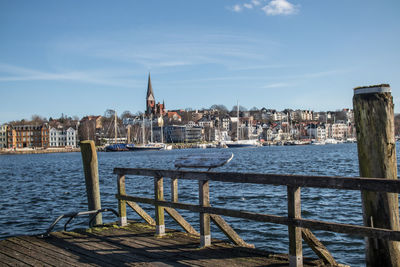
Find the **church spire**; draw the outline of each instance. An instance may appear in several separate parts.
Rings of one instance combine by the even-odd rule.
[[[151,83],[151,79],[150,74],[149,72],[148,81],[148,85],[146,99],[146,115],[149,115],[154,113],[155,104],[155,100],[153,91]]]
[[[151,95],[153,99],[151,100],[154,100],[154,95],[151,83],[151,79],[150,74],[149,72],[148,81],[147,96],[147,101]]]

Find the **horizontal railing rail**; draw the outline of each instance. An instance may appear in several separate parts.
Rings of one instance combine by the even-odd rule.
[[[393,180],[377,178],[350,177],[330,176],[318,176],[296,175],[265,174],[255,173],[221,172],[189,171],[183,170],[169,170],[155,169],[133,168],[114,168],[114,174],[123,175],[133,175],[175,178],[191,180],[205,180],[234,183],[243,183],[262,184],[305,187],[322,188],[334,189],[353,190],[361,191],[362,190],[378,192],[400,193],[400,180]]]
[[[326,249],[308,229],[328,231],[394,241],[400,241],[400,231],[356,225],[301,218],[301,199],[300,188],[304,187],[330,189],[400,193],[400,181],[376,178],[291,175],[226,172],[219,172],[133,168],[115,168],[113,173],[118,175],[118,193],[115,197],[119,200],[120,221],[122,225],[126,222],[126,204],[133,208],[141,217],[151,224],[155,224],[157,234],[162,235],[164,231],[164,208],[187,232],[198,233],[194,230],[188,230],[183,226],[189,224],[173,209],[180,209],[200,213],[200,238],[201,246],[206,246],[210,244],[210,219],[236,244],[250,247],[225,222],[220,215],[276,224],[287,225],[289,234],[289,254],[290,262],[297,266],[301,266],[302,257],[293,255],[302,255],[301,251],[301,240],[304,239],[316,253],[327,264],[336,265],[336,262]],[[232,183],[244,183],[281,186],[287,186],[287,196],[288,216],[281,216],[251,212],[242,210],[212,207],[209,201],[209,181]],[[154,198],[149,198],[127,195],[125,191],[125,175],[150,177],[154,178]],[[199,185],[199,205],[178,202],[177,179],[197,180]],[[156,209],[156,219],[154,222],[135,202],[154,205]],[[164,200],[163,181],[164,177],[171,178],[171,201]]]

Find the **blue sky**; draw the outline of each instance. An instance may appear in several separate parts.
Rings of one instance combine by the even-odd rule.
[[[399,113],[400,63],[400,0],[268,0],[136,1],[27,1],[1,0],[0,5],[0,123],[22,119],[30,119],[33,114],[57,118],[63,113],[71,116],[102,115],[106,109],[116,109],[119,114],[126,110],[133,112],[144,111],[148,72],[150,72],[156,101],[165,101],[167,109],[190,108],[196,109],[207,108],[214,104],[222,104],[231,109],[237,102],[248,108],[263,107],[281,110],[286,108],[322,111],[352,107],[353,87],[383,83],[391,84],[395,105],[395,111]]]

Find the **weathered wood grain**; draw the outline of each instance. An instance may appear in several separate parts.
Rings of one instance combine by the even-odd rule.
[[[156,225],[156,223],[154,219],[145,211],[136,203],[131,201],[127,201],[126,203],[143,219],[150,225]]]
[[[353,100],[354,116],[357,135],[357,141],[360,175],[366,177],[373,177],[380,178],[387,181],[397,181],[397,162],[395,145],[394,122],[394,110],[393,99],[390,92],[390,86],[386,85],[381,85],[369,89],[368,93],[357,93],[356,90],[363,90],[363,88],[355,89]],[[363,215],[364,225],[366,226],[396,230],[400,230],[398,195],[391,193],[382,192],[362,191]],[[400,243],[386,240],[380,240],[368,238],[366,244],[366,260],[367,266],[400,266]],[[389,89],[382,93],[380,92],[382,87]]]
[[[210,218],[219,229],[235,244],[244,247],[254,248],[255,246],[244,241],[236,232],[221,216],[213,214],[210,214]]]
[[[195,235],[201,235],[190,225],[191,224],[187,222],[175,209],[166,207],[165,210],[184,230],[188,233]]]
[[[263,214],[237,210],[213,207],[202,207],[194,204],[182,203],[173,203],[166,201],[155,201],[154,199],[148,198],[128,196],[122,196],[116,195],[116,199],[121,199],[154,205],[157,204],[161,206],[187,210],[195,212],[202,212],[226,216],[248,219],[256,221],[288,225],[290,223],[297,227],[306,228],[317,230],[323,230],[341,233],[384,239],[396,241],[400,241],[400,231],[395,231],[386,229],[372,228],[363,226],[330,222],[326,222],[317,220],[303,219],[305,218],[297,219],[293,219],[289,221],[288,217],[273,215]]]
[[[98,164],[96,148],[93,140],[87,140],[85,141],[81,141],[80,144],[83,166],[85,177],[86,190],[88,202],[88,210],[96,210],[101,209],[100,190],[99,183]],[[102,214],[100,213],[96,215],[96,217],[93,224],[102,225]],[[94,215],[95,214],[90,214],[90,220]]]
[[[197,180],[204,180],[235,183],[246,183],[263,184],[304,187],[327,188],[334,189],[357,190],[355,191],[365,190],[377,192],[387,192],[400,193],[400,180],[386,180],[375,178],[366,178],[323,176],[284,175],[272,174],[248,173],[222,172],[213,172],[173,170],[150,169],[132,168],[115,168],[113,173],[118,174],[134,175],[149,176],[149,179],[154,176],[169,177],[179,177],[180,179]]]
[[[336,261],[333,256],[332,256],[328,250],[309,229],[303,228],[302,229],[302,237],[303,239],[308,245],[316,254],[319,258],[323,260],[325,264],[327,264],[331,266],[336,266],[338,265]]]

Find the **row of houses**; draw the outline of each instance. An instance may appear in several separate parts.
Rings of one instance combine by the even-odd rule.
[[[42,125],[7,125],[5,124],[0,126],[0,149],[8,148],[11,149],[34,148],[45,148],[68,147],[73,148],[77,147],[78,142],[77,131],[72,126],[66,129],[62,127],[51,127],[46,123]]]

